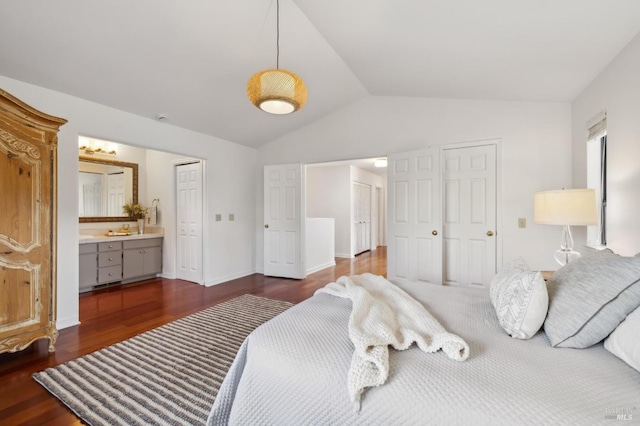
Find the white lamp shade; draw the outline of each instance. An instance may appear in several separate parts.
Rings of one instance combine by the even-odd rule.
[[[288,114],[298,110],[303,107],[307,99],[307,90],[303,81],[295,74],[289,71],[281,69],[269,69],[257,73],[252,76],[248,82],[247,89],[247,94],[252,103],[257,107],[266,112],[279,115]]]
[[[538,224],[557,225],[584,226],[595,225],[598,223],[598,216],[595,190],[591,189],[566,189],[562,190],[541,191],[535,193],[534,202],[534,223]]]

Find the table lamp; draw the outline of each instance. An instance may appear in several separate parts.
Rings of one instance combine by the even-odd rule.
[[[561,248],[555,252],[554,258],[560,265],[564,265],[580,257],[580,253],[573,250],[573,239],[571,233],[570,226],[585,226],[598,224],[598,218],[595,189],[564,189],[560,190],[540,191],[535,193],[534,202],[534,223],[538,224],[557,225],[563,225],[561,241]]]

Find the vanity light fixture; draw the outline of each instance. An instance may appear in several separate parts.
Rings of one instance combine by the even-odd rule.
[[[113,155],[117,155],[117,151],[115,150],[110,150],[108,151],[104,149],[100,148],[93,148],[90,146],[80,146],[79,149],[82,153],[89,155],[92,155],[96,153],[103,154]]]
[[[260,109],[268,113],[280,115],[289,114],[302,108],[306,102],[307,98],[307,90],[305,85],[301,78],[292,72],[285,70],[279,68],[279,0],[276,1],[277,28],[276,47],[277,47],[276,64],[276,68],[264,70],[253,75],[249,80],[247,86],[247,94],[251,102]]]
[[[117,155],[117,144],[115,143],[92,139],[84,137],[79,137],[79,151],[83,154],[89,155],[98,154]]]

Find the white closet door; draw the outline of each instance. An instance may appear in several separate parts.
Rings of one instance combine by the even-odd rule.
[[[371,249],[371,185],[365,184],[358,182],[353,182],[352,189],[352,205],[353,217],[352,246],[353,255],[355,255]]]
[[[203,252],[203,241],[202,234],[203,230],[202,217],[202,164],[198,162],[176,166],[177,212],[177,252],[178,256],[176,278],[202,284],[204,282],[202,266]]]
[[[433,148],[409,152],[389,155],[387,177],[388,182],[387,211],[388,222],[387,236],[388,256],[387,275],[390,280],[403,281],[419,281],[442,284],[442,255],[440,187],[439,150]]]
[[[282,277],[303,279],[306,275],[306,268],[304,264],[305,252],[304,228],[305,218],[304,201],[303,168],[302,164],[292,164],[288,165],[264,166],[264,275]]]
[[[496,144],[461,148],[443,149],[443,187],[444,221],[443,225],[444,241],[444,262],[445,266],[444,279],[445,284],[470,286],[488,286],[495,273],[496,259]]]

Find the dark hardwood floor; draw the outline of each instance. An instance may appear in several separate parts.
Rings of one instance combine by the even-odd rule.
[[[368,272],[386,276],[386,247],[380,247],[372,252],[366,252],[353,259],[336,259],[336,266],[319,271],[302,280],[276,278],[255,274],[211,287],[205,287],[185,281],[159,278],[84,294],[80,296],[80,325],[61,330],[56,346],[56,353],[48,354],[46,340],[35,341],[29,348],[17,353],[0,354],[0,425],[41,425],[45,424],[60,425],[82,424],[74,414],[32,379],[31,374],[87,354],[203,309],[247,293],[298,303],[310,297],[319,288],[341,276]]]

